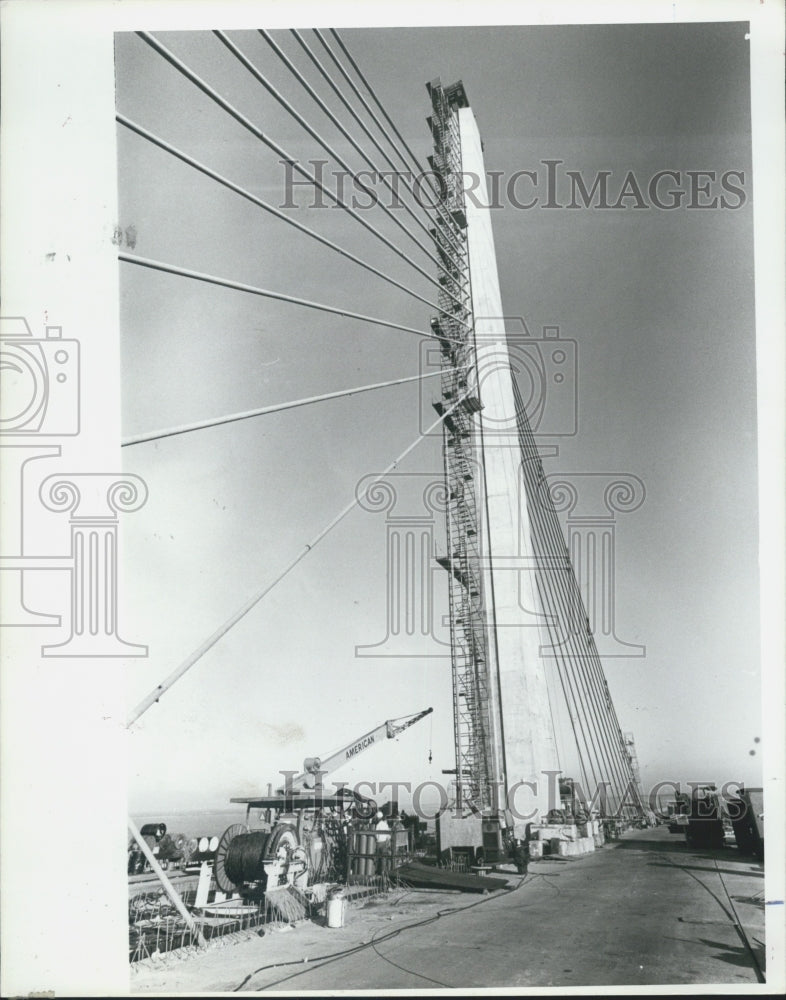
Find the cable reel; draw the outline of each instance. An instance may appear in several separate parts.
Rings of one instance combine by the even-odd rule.
[[[300,844],[295,827],[290,824],[279,824],[269,833],[265,831],[250,831],[243,824],[235,824],[227,828],[219,841],[214,864],[214,874],[219,890],[226,892],[235,892],[258,888],[269,890],[289,883],[303,889],[308,881],[309,859],[305,848]]]

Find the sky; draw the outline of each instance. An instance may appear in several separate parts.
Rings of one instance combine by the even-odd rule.
[[[633,732],[645,787],[661,779],[760,782],[761,697],[758,610],[756,400],[749,66],[745,23],[695,24],[344,30],[342,37],[421,163],[430,154],[428,79],[462,80],[483,136],[487,171],[536,173],[537,192],[523,174],[517,197],[541,202],[525,210],[505,199],[492,217],[505,313],[523,318],[532,337],[553,326],[576,350],[577,432],[571,436],[542,435],[547,473],[628,473],[645,484],[645,502],[616,521],[615,601],[618,638],[647,648],[644,656],[607,658],[604,666],[622,729]],[[130,811],[224,806],[231,796],[252,795],[309,755],[324,755],[389,719],[434,706],[433,716],[335,776],[344,780],[440,780],[453,761],[450,673],[442,629],[401,656],[358,656],[356,648],[382,642],[386,632],[386,516],[356,508],[138,723],[131,740]],[[349,501],[362,477],[380,472],[417,437],[434,389],[405,384],[124,449],[124,467],[146,479],[151,494],[145,507],[124,523],[123,637],[150,645],[149,657],[128,665],[129,704],[142,698],[255,592],[274,578]],[[121,378],[124,436],[419,372],[424,341],[415,335],[123,264],[121,268]],[[118,131],[120,226],[135,231],[135,254],[426,330],[433,310],[314,242],[119,126]],[[134,34],[116,36],[117,110],[275,205],[286,198],[281,158],[234,122]],[[174,32],[157,37],[294,157],[303,161],[328,157],[210,32]],[[684,204],[672,211],[628,201],[619,210],[544,208],[547,160],[560,161],[559,204],[571,201],[564,170],[578,171],[587,182],[607,170],[613,199],[630,171],[644,191],[657,171],[677,171]],[[290,214],[431,300],[437,291],[423,275],[338,209],[309,208],[304,188]],[[228,33],[273,83],[352,166],[365,165],[257,33],[238,30]],[[402,516],[420,516],[415,489],[442,476],[439,437],[426,438],[398,467]],[[288,31],[274,37],[375,160],[381,159],[316,75]],[[362,215],[431,274],[435,270],[425,254],[378,209]],[[690,208],[690,171],[716,172],[707,200],[724,194],[732,208]],[[446,580],[434,576],[435,621],[446,608]],[[722,190],[719,178],[731,170],[743,196]]]

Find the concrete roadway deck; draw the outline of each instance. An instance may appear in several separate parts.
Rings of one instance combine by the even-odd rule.
[[[329,929],[309,922],[287,933],[273,933],[160,969],[138,968],[131,978],[132,993],[211,992],[270,989],[295,992],[386,989],[422,991],[448,987],[547,987],[727,984],[745,988],[760,983],[754,958],[764,967],[764,867],[729,847],[715,851],[689,849],[682,838],[659,828],[627,833],[623,840],[584,857],[531,862],[527,879],[509,876],[513,891],[482,896],[399,890],[382,899],[349,907],[345,928]],[[365,944],[361,951],[327,961],[317,959]],[[754,955],[735,925],[735,910]],[[398,928],[400,934],[381,940]]]

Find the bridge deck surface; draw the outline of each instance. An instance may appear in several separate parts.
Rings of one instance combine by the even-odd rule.
[[[692,849],[664,828],[628,832],[621,841],[584,857],[531,862],[526,879],[506,875],[514,890],[481,897],[442,892],[394,891],[384,899],[357,903],[347,909],[346,926],[335,930],[308,922],[287,933],[272,933],[161,968],[137,968],[132,977],[131,992],[230,991],[237,988],[305,991],[498,987],[652,986],[658,984],[730,984],[741,988],[757,983],[756,962],[764,968],[764,878],[762,865],[729,847],[714,851]],[[321,957],[356,948],[361,950],[319,962]]]

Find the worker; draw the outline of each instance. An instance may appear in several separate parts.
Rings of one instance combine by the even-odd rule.
[[[390,828],[382,812],[378,811],[376,814],[376,820],[375,829],[377,832],[377,845],[387,844],[390,840]]]
[[[529,849],[527,841],[516,838],[512,843],[510,852],[513,861],[519,874],[526,875],[528,870],[529,856]]]

